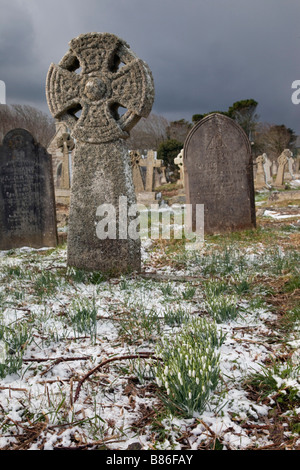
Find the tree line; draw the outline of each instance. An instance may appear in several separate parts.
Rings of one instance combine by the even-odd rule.
[[[21,128],[25,129],[31,133],[37,142],[46,148],[49,144],[55,133],[55,122],[53,118],[47,115],[47,114],[36,108],[28,105],[4,105],[0,104],[0,142],[2,142],[4,136],[12,129]]]
[[[191,122],[184,119],[169,122],[165,117],[152,113],[146,118],[142,118],[132,130],[128,142],[128,147],[132,150],[138,150],[143,153],[152,148],[158,152],[158,158],[162,159],[171,171],[175,171],[174,159],[182,149],[186,138],[192,127],[209,114],[216,112],[226,115],[237,122],[244,130],[250,141],[254,158],[263,153],[267,153],[268,157],[272,160],[276,159],[285,148],[294,149],[296,138],[294,131],[283,124],[260,123],[257,111],[258,102],[253,99],[246,99],[235,102],[225,111],[211,111],[204,114],[193,114]],[[26,128],[40,144],[47,148],[55,133],[55,121],[52,117],[38,109],[28,105],[0,105],[0,142],[8,131],[15,128]]]

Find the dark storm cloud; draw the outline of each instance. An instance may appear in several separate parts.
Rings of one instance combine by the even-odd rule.
[[[44,88],[46,74],[51,62],[58,62],[68,49],[68,42],[79,34],[92,31],[111,32],[126,40],[137,54],[150,65],[155,80],[156,96],[153,111],[172,119],[184,118],[190,120],[193,114],[226,109],[236,100],[252,98],[259,102],[258,112],[262,121],[285,124],[300,133],[299,119],[300,107],[291,103],[291,83],[300,78],[300,60],[299,56],[300,38],[299,28],[300,6],[298,0],[90,0],[53,0],[49,2],[38,0],[1,0],[0,35],[1,68],[0,79],[6,81],[9,102],[25,102],[47,110]]]

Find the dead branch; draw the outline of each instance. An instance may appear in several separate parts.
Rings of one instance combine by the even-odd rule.
[[[134,359],[144,359],[151,358],[156,359],[153,354],[154,353],[141,353],[139,354],[133,355],[119,356],[108,359],[102,362],[94,368],[87,373],[79,382],[77,386],[73,403],[75,403],[77,400],[79,396],[82,385],[84,382],[86,380],[97,371],[101,368],[105,366],[110,363],[118,361]]]

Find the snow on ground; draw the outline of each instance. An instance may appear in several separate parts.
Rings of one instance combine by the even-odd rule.
[[[178,450],[184,448],[197,449],[212,439],[222,442],[223,449],[250,449],[272,445],[270,435],[264,431],[272,404],[270,400],[262,402],[252,399],[243,384],[249,374],[261,370],[261,365],[280,348],[280,339],[271,340],[273,333],[269,326],[275,316],[266,304],[256,306],[247,300],[241,301],[242,313],[237,319],[217,324],[218,330],[226,333],[226,338],[220,349],[221,380],[203,413],[188,419],[166,414],[160,424],[160,431],[155,431],[149,419],[155,416],[154,410],[161,406],[154,379],[137,379],[139,366],[143,375],[146,363],[130,360],[117,360],[98,370],[82,383],[77,400],[73,400],[79,381],[96,366],[108,359],[153,352],[157,336],[177,333],[164,323],[159,331],[157,319],[163,319],[167,308],[181,307],[192,317],[205,316],[205,301],[200,277],[195,276],[196,293],[193,298],[184,299],[183,295],[189,283],[171,280],[167,283],[136,276],[105,280],[99,283],[88,283],[70,276],[66,282],[65,274],[58,275],[61,269],[66,274],[66,251],[63,247],[54,251],[26,248],[0,253],[0,274],[1,324],[13,329],[27,323],[31,336],[25,341],[22,370],[0,379],[0,449],[12,449],[25,443],[27,449],[39,449],[72,448],[100,444],[111,450],[127,449],[134,443],[144,450],[157,449]],[[144,240],[142,250],[142,257],[146,272],[180,277],[196,273],[192,265],[179,269],[168,266],[157,268],[155,262],[162,254],[152,252],[152,241]],[[94,341],[88,333],[76,330],[74,323],[70,323],[70,314],[80,308],[94,308],[97,315],[97,329]],[[60,280],[51,293],[38,290],[37,278],[46,273],[56,275]],[[262,247],[257,246],[257,254],[247,253],[248,265],[254,262]],[[139,323],[141,319],[145,322],[153,317],[153,326]],[[297,348],[297,339],[293,338],[290,344],[291,348]],[[298,381],[294,380],[292,387],[300,389]],[[23,271],[17,274],[18,267]]]

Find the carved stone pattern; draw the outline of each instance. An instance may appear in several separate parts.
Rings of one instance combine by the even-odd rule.
[[[129,138],[129,132],[141,117],[147,117],[151,110],[154,99],[154,88],[152,75],[148,66],[132,52],[126,42],[112,34],[106,33],[88,33],[74,39],[69,43],[70,49],[60,62],[59,65],[51,64],[47,78],[46,92],[49,109],[54,117],[67,123],[73,137],[81,142],[98,143],[107,142],[121,138]],[[119,106],[128,109],[123,116],[119,116],[118,111]],[[75,115],[81,110],[81,114],[79,118]],[[81,66],[81,73],[76,72]],[[125,65],[118,69],[120,63]]]

